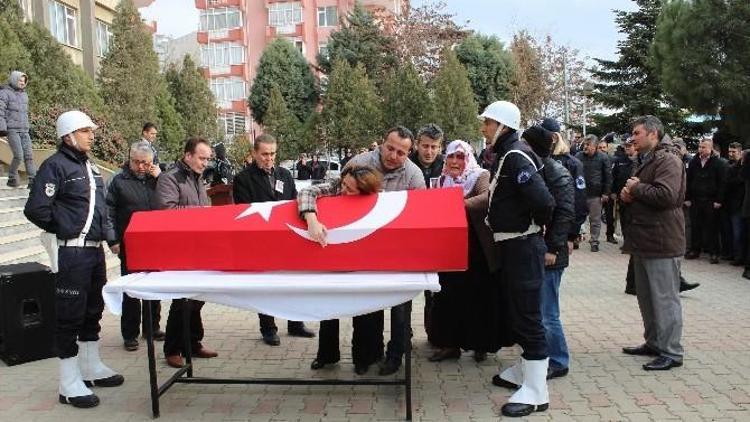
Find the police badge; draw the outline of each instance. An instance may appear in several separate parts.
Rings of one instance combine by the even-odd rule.
[[[56,185],[53,183],[47,183],[45,186],[45,192],[46,196],[50,197],[54,196],[56,188]]]

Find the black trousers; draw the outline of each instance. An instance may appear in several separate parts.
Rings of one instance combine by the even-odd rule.
[[[607,202],[603,204],[604,216],[605,221],[607,226],[606,231],[606,236],[609,237],[613,236],[615,232],[615,217],[614,213],[615,201],[610,198]]]
[[[378,326],[378,320],[373,313],[353,317],[352,354],[353,364],[358,365],[369,365],[383,358],[383,346],[382,325]],[[339,334],[339,319],[321,321],[319,333],[319,342],[317,356],[317,360],[322,363],[334,363],[340,361]]]
[[[189,330],[192,351],[198,350],[202,347],[201,342],[204,336],[204,332],[201,315],[201,309],[205,303],[201,301],[189,300],[183,300],[173,300],[169,311],[166,328],[166,335],[163,349],[166,356],[185,354],[184,347],[183,311],[184,307],[188,307],[190,314]]]
[[[258,314],[259,318],[260,326],[260,331],[263,336],[277,333],[278,329],[275,323],[274,317],[268,315],[262,314]],[[300,321],[287,321],[287,330],[290,332],[298,330],[304,327],[304,323]]]
[[[148,308],[145,306],[141,307],[141,300],[131,297],[123,293],[121,323],[121,333],[124,340],[136,339],[141,332],[140,327],[143,322],[143,332],[146,333],[146,315]],[[144,301],[150,305],[153,319],[152,329],[155,333],[159,328],[160,316],[161,310],[160,301]],[[128,275],[125,253],[122,252],[120,256],[121,275]],[[121,244],[121,250],[124,250],[124,244]]]
[[[532,235],[524,238],[512,239],[496,243],[500,261],[500,269],[498,276],[509,300],[511,319],[510,323],[513,334],[514,341],[522,347],[523,351],[522,357],[527,360],[541,360],[548,357],[545,333],[542,323],[541,306],[541,288],[544,276],[544,254],[547,248],[541,235]]]
[[[713,202],[709,200],[693,200],[690,208],[691,230],[691,251],[699,253],[703,251],[711,255],[719,255],[719,211],[713,208]]]
[[[102,289],[106,283],[106,268],[103,248],[59,247],[58,252],[59,270],[56,276],[56,295],[55,304],[56,316],[55,341],[58,357],[64,359],[77,356],[78,350],[77,339],[81,341],[99,341],[100,323],[104,307],[102,295]]]

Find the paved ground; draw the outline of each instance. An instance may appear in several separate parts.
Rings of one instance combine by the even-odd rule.
[[[641,323],[635,298],[623,294],[626,259],[613,245],[603,244],[603,252],[596,254],[580,249],[563,280],[563,319],[572,353],[571,374],[551,382],[551,409],[528,419],[590,421],[611,420],[750,420],[750,281],[740,278],[740,270],[726,264],[710,265],[706,260],[686,262],[683,268],[687,279],[704,284],[698,289],[683,295],[685,363],[683,367],[664,373],[645,373],[640,367],[646,358],[623,356],[620,347],[641,342]],[[363,387],[198,386],[177,385],[162,398],[162,420],[296,421],[399,420],[403,417],[402,389],[393,387]],[[12,367],[0,366],[0,421],[105,420],[111,422],[150,419],[145,348],[131,354],[122,350],[117,319],[107,313],[103,322],[103,355],[126,376],[126,385],[115,389],[97,389],[103,403],[93,410],[78,410],[56,403],[57,361],[53,359]],[[426,361],[429,351],[422,328],[421,299],[413,315],[416,337],[414,341],[415,421],[494,421],[510,392],[490,385],[489,381],[499,364],[511,364],[518,350],[507,350],[479,365],[467,354],[460,361],[436,364]],[[252,313],[214,305],[205,306],[206,343],[220,352],[220,358],[198,361],[197,374],[228,376],[321,376],[308,369],[316,351],[316,341],[282,337],[282,346],[274,349],[260,344],[257,319]],[[350,360],[323,375],[346,377],[353,376]],[[159,371],[162,378],[172,372],[159,360]],[[348,335],[342,344],[350,342],[348,324],[341,330]]]

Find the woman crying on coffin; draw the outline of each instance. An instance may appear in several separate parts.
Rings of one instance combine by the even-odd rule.
[[[382,190],[383,178],[382,174],[373,168],[365,166],[348,166],[343,170],[339,179],[305,188],[299,192],[297,199],[300,216],[306,221],[310,237],[325,247],[327,243],[327,229],[318,219],[316,203],[318,198],[330,196],[347,196],[375,194]],[[378,336],[378,327],[370,326],[373,320],[365,315],[353,317],[352,353],[355,373],[362,375],[368,371],[370,365],[380,360],[383,356],[383,342],[382,335]],[[316,359],[311,363],[311,369],[316,370],[322,369],[327,365],[336,363],[340,360],[339,339],[339,319],[321,321],[319,333],[319,345]]]
[[[498,325],[501,320],[497,315],[500,291],[490,275],[495,269],[492,234],[484,221],[488,205],[488,193],[490,181],[490,173],[478,164],[472,147],[466,141],[456,140],[448,144],[443,170],[438,182],[441,188],[459,187],[463,191],[468,223],[468,269],[464,271],[439,273],[441,291],[433,295],[430,341],[437,349],[429,359],[434,362],[461,357],[461,349],[474,351],[474,359],[478,362],[485,360],[487,352],[495,352],[503,345]]]

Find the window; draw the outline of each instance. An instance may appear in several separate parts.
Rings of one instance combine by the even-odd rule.
[[[235,65],[244,63],[244,47],[237,43],[228,43],[213,43],[201,48],[201,62],[203,66],[212,67]]]
[[[293,43],[300,53],[304,55],[304,45],[303,41],[299,40],[294,40]]]
[[[235,135],[240,134],[247,133],[246,122],[246,116],[240,113],[224,113],[219,116],[219,124],[224,128],[224,132],[229,139]]]
[[[49,21],[50,31],[55,39],[59,42],[74,47],[78,47],[77,30],[77,21],[76,10],[54,0],[48,0]]]
[[[331,27],[337,25],[337,6],[329,6],[327,7],[318,7],[318,27]]]
[[[213,8],[200,11],[200,30],[203,31],[222,30],[241,27],[242,17],[240,10],[236,8]]]
[[[328,49],[327,44],[326,42],[321,42],[318,47],[318,51],[321,56],[324,57],[328,58],[329,57],[329,53]]]
[[[285,2],[281,3],[272,3],[269,7],[269,25],[273,27],[286,27],[295,25],[302,22],[302,7],[300,2]]]
[[[110,27],[107,23],[97,20],[96,21],[96,27],[97,49],[97,54],[100,58],[106,56],[109,51],[111,39],[112,35]]]
[[[235,77],[230,78],[217,78],[211,80],[211,89],[217,101],[232,101],[245,99],[246,95],[245,88],[245,83],[242,79]]]

